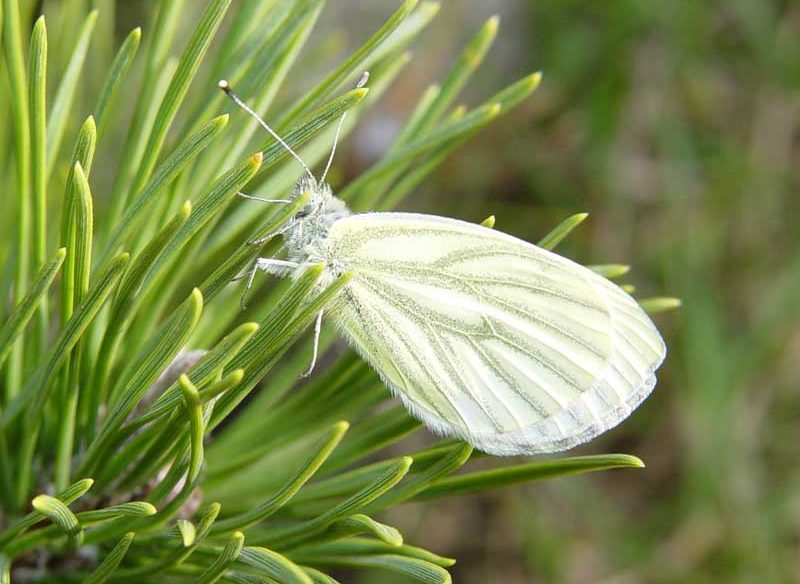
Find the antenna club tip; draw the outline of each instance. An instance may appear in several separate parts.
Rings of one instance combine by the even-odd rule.
[[[231,89],[230,85],[227,80],[223,79],[220,79],[217,84],[217,86],[221,89],[226,92],[229,92]]]

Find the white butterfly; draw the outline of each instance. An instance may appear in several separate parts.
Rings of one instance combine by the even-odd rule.
[[[462,438],[485,452],[502,456],[561,451],[587,441],[620,423],[647,397],[656,383],[655,372],[665,357],[665,345],[651,320],[634,300],[615,284],[577,263],[509,235],[479,225],[437,216],[405,213],[351,213],[323,180],[333,157],[333,150],[320,182],[309,171],[296,185],[291,198],[309,192],[312,196],[283,232],[288,260],[259,258],[249,278],[258,270],[296,277],[312,264],[324,263],[328,283],[347,271],[354,274],[326,311],[339,329],[413,415],[437,433]],[[279,141],[284,142],[221,81],[230,98],[250,113]],[[316,332],[318,337],[322,314],[318,314]]]

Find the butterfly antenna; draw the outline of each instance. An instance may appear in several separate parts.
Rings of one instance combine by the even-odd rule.
[[[308,175],[313,179],[313,175],[311,171],[301,158],[252,108],[251,108],[235,94],[227,81],[223,79],[218,82],[218,87],[224,91],[233,102],[247,113],[254,119],[298,161]]]
[[[340,135],[340,133],[348,112],[346,110],[341,116],[338,123],[335,134],[332,148],[324,170],[319,181],[323,182],[332,164],[336,150]],[[357,89],[364,87],[369,79],[369,72],[365,70],[360,77],[355,87]]]

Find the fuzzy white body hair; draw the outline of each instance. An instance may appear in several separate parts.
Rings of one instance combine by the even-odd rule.
[[[322,283],[326,285],[344,271],[341,266],[335,265],[328,256],[326,242],[329,230],[337,220],[352,215],[345,203],[333,195],[331,188],[326,182],[318,183],[312,176],[304,175],[296,184],[292,192],[292,200],[307,192],[311,193],[309,199],[296,214],[284,236],[288,259],[300,265],[294,275],[299,275],[308,263],[324,263],[326,268]]]
[[[655,372],[667,352],[655,326],[634,299],[616,285],[579,264],[514,237],[479,225],[436,216],[405,213],[351,213],[326,184],[305,176],[295,187],[294,196],[310,191],[311,196],[284,233],[289,260],[298,264],[291,276],[296,277],[311,264],[324,263],[323,287],[348,270],[353,274],[326,313],[409,411],[436,433],[462,438],[482,450],[500,456],[562,451],[589,440],[621,422],[649,395],[655,384]]]

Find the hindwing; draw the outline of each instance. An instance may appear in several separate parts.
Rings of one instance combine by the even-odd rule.
[[[488,453],[507,455],[565,450],[588,440],[619,423],[650,393],[655,383],[655,371],[665,357],[665,347],[657,329],[636,302],[615,284],[570,260],[503,233],[469,223],[435,216],[400,213],[372,213],[349,216],[334,223],[324,243],[327,262],[355,273],[342,292],[332,317],[351,342],[418,419],[440,434],[459,436]]]

